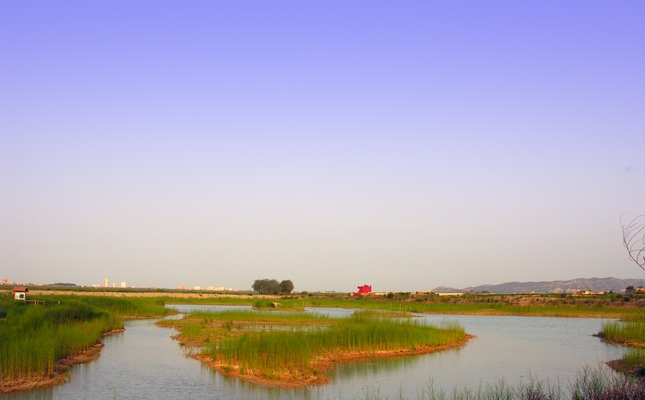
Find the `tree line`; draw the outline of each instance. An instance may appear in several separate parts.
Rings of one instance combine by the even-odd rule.
[[[254,281],[252,288],[253,290],[262,294],[288,294],[292,292],[294,288],[294,286],[291,280],[284,280],[279,282],[275,279],[259,279]]]

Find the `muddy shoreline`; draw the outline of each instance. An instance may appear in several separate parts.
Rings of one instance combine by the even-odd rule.
[[[622,373],[631,377],[641,382],[645,382],[645,375],[642,374],[642,370],[640,366],[633,366],[627,365],[623,359],[610,360],[612,361],[605,362],[605,364],[615,371]],[[625,347],[634,347],[634,345],[627,342],[610,340],[605,338],[599,333],[591,335],[600,338],[602,343],[617,345]]]

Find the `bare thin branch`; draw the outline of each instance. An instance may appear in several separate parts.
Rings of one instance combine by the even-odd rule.
[[[645,215],[639,215],[625,223],[623,223],[623,218],[625,214],[621,215],[621,224],[623,236],[623,243],[628,252],[629,258],[645,271]]]

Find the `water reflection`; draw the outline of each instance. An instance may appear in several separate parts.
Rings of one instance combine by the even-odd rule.
[[[334,369],[332,376],[333,379],[354,379],[359,376],[373,376],[390,373],[395,370],[413,368],[419,364],[419,357],[415,356],[402,356],[398,357],[392,357],[380,358],[361,360],[357,360],[338,364]]]

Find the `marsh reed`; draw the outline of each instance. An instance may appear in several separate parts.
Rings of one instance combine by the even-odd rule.
[[[314,325],[310,330],[245,331],[202,346],[201,354],[226,365],[239,367],[241,371],[253,371],[253,373],[275,378],[283,374],[294,376],[317,374],[316,360],[354,354],[364,356],[381,352],[408,350],[414,351],[422,347],[439,346],[464,340],[465,336],[464,328],[455,323],[440,327],[427,325],[415,320],[406,319],[376,318],[358,313],[349,317],[329,319],[326,324]],[[270,317],[275,322],[282,322],[286,319],[304,321],[314,321],[321,316],[293,315],[274,315]],[[248,312],[234,318],[237,322],[244,316],[254,320],[260,320],[269,316]],[[199,316],[209,319],[204,313]]]
[[[16,380],[45,378],[54,376],[57,361],[70,356],[78,355],[98,343],[103,333],[123,326],[120,316],[143,315],[149,314],[162,315],[171,311],[158,304],[152,299],[130,299],[66,296],[44,296],[37,298],[46,302],[45,306],[13,301],[10,297],[6,296],[0,300],[0,386],[4,385]]]
[[[599,335],[605,339],[610,341],[623,343],[636,346],[645,346],[645,322],[633,322],[611,321],[612,322],[607,322],[602,325],[602,329]]]

